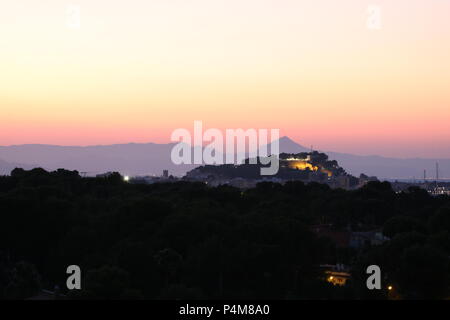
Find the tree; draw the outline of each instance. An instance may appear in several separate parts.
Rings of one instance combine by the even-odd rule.
[[[429,226],[431,231],[436,233],[442,231],[446,231],[450,232],[450,208],[446,207],[442,207],[444,208],[440,208],[430,219],[429,222]]]
[[[430,246],[425,245],[423,246],[415,246],[408,249],[402,254],[400,261],[398,275],[399,288],[406,298],[444,298],[446,290],[449,284],[449,257],[439,250]]]
[[[383,230],[383,234],[391,238],[398,234],[403,233],[415,231],[422,232],[427,231],[423,224],[418,220],[414,218],[405,216],[396,216],[389,219],[384,225]]]
[[[122,269],[115,266],[110,266],[106,265],[97,269],[89,270],[83,282],[84,288],[79,292],[80,296],[76,296],[77,292],[74,293],[76,298],[91,299],[126,299],[130,297],[134,298],[141,294],[136,290],[130,287],[129,274]]]
[[[25,261],[21,261],[13,264],[6,264],[0,265],[0,286],[3,290],[0,289],[0,298],[15,299],[25,299],[37,294],[41,288],[41,278],[35,266]]]

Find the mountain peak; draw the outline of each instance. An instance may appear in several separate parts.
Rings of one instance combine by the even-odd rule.
[[[279,139],[280,152],[291,153],[309,152],[309,149],[297,143],[287,136],[284,136]]]
[[[281,142],[286,143],[295,143],[296,145],[296,142],[292,140],[292,139],[287,136],[284,136],[280,138],[279,139],[280,144]]]

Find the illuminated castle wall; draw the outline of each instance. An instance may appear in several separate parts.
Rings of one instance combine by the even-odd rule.
[[[284,160],[285,164],[285,166],[291,169],[301,170],[305,170],[308,169],[314,172],[320,171],[321,172],[325,173],[330,177],[333,175],[331,171],[325,168],[317,166],[312,165],[309,161],[310,161],[310,157],[308,155],[308,157],[304,159],[294,158],[289,158]]]

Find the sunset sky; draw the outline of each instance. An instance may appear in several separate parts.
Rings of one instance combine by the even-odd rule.
[[[180,128],[192,129],[194,120],[202,120],[206,128],[280,128],[281,133],[304,145],[323,150],[402,157],[450,157],[450,1],[446,0],[220,0],[131,0],[123,1],[89,0],[16,0],[1,2],[0,18],[0,145],[35,143],[67,145],[83,145],[140,142],[168,143],[173,130]],[[381,30],[371,30],[367,25],[369,4],[381,7]],[[67,9],[69,5],[80,6],[80,28],[72,27]]]

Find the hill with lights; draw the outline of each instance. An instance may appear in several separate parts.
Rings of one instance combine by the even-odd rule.
[[[279,158],[280,167],[277,174],[269,177],[285,180],[297,180],[325,182],[325,181],[339,177],[347,177],[351,178],[342,167],[341,168],[336,160],[329,160],[328,155],[324,153],[315,151],[311,152],[291,153],[280,153]],[[257,164],[252,164],[250,159],[246,159],[243,164],[237,165],[233,164],[215,165],[207,165],[196,168],[188,172],[186,178],[197,178],[201,179],[214,178],[226,178],[231,179],[235,178],[252,179],[261,179],[260,168],[264,166],[257,158]]]

